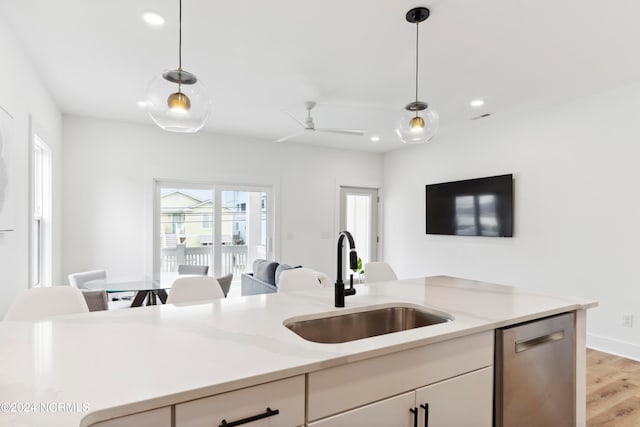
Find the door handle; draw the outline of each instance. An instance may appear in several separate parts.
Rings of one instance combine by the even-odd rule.
[[[418,412],[417,408],[413,407],[415,408],[410,409],[410,411],[413,415],[413,426],[416,427],[418,426]]]
[[[429,421],[429,404],[427,403],[420,405],[420,408],[424,409],[425,413],[424,420],[424,427],[428,427]]]
[[[526,351],[537,346],[547,343],[561,340],[565,338],[565,331],[563,330],[554,332],[534,338],[526,340],[519,341],[515,343],[515,353]]]
[[[273,416],[279,414],[279,409],[273,410],[267,407],[264,413],[252,416],[242,419],[230,422],[228,422],[224,418],[219,426],[220,427],[233,427],[248,423],[265,418]]]

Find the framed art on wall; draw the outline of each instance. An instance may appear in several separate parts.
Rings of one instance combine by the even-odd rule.
[[[13,223],[14,217],[13,206],[12,181],[13,179],[11,171],[11,143],[13,127],[13,117],[0,105],[0,232],[12,231],[14,226]]]

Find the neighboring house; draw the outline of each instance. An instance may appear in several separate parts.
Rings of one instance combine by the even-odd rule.
[[[174,247],[180,243],[185,243],[188,247],[212,245],[213,241],[213,205],[211,199],[203,200],[185,190],[177,190],[161,195],[161,223],[163,242],[163,247]],[[244,244],[246,240],[246,203],[233,201],[234,207],[222,206],[221,237],[222,244]]]

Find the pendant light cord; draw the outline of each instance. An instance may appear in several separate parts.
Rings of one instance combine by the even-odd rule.
[[[179,56],[178,79],[178,92],[182,91],[181,90],[182,78],[182,65],[181,61],[182,47],[182,0],[179,0]]]
[[[416,22],[416,65],[415,86],[415,97],[416,105],[418,102],[418,80],[419,60],[419,30],[418,32],[419,26],[419,22]],[[416,109],[416,117],[418,116],[418,112]]]
[[[181,53],[182,29],[182,0],[179,0],[179,70],[182,70],[181,61]]]

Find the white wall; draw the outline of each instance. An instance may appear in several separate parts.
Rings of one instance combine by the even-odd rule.
[[[601,307],[588,311],[589,341],[591,345],[640,359],[640,273],[640,110],[640,85],[634,85],[517,117],[499,115],[476,122],[448,134],[439,135],[429,144],[386,154],[384,159],[385,217],[385,258],[397,269],[399,277],[444,274],[598,299]],[[425,235],[425,184],[493,175],[513,172],[515,181],[515,226],[513,238],[498,238]],[[634,314],[636,323],[634,328],[622,328],[622,313]]]
[[[139,275],[152,272],[153,179],[205,182],[226,182],[252,184],[274,184],[277,191],[276,214],[280,219],[280,262],[305,265],[332,275],[335,269],[335,248],[337,232],[337,184],[380,187],[382,183],[382,155],[305,146],[294,143],[277,143],[203,133],[181,134],[165,132],[153,125],[142,125],[72,116],[64,116],[64,139],[64,269],[65,273],[105,267],[111,277]]]
[[[53,237],[53,278],[59,277],[61,261],[60,238],[61,230],[60,226],[61,176],[61,137],[62,119],[61,114],[33,67],[24,55],[6,24],[0,16],[0,98],[0,105],[13,116],[13,134],[10,153],[11,163],[14,221],[15,231],[0,234],[0,320],[18,292],[29,287],[29,184],[31,140],[30,131],[30,119],[39,133],[52,150],[53,164]]]

